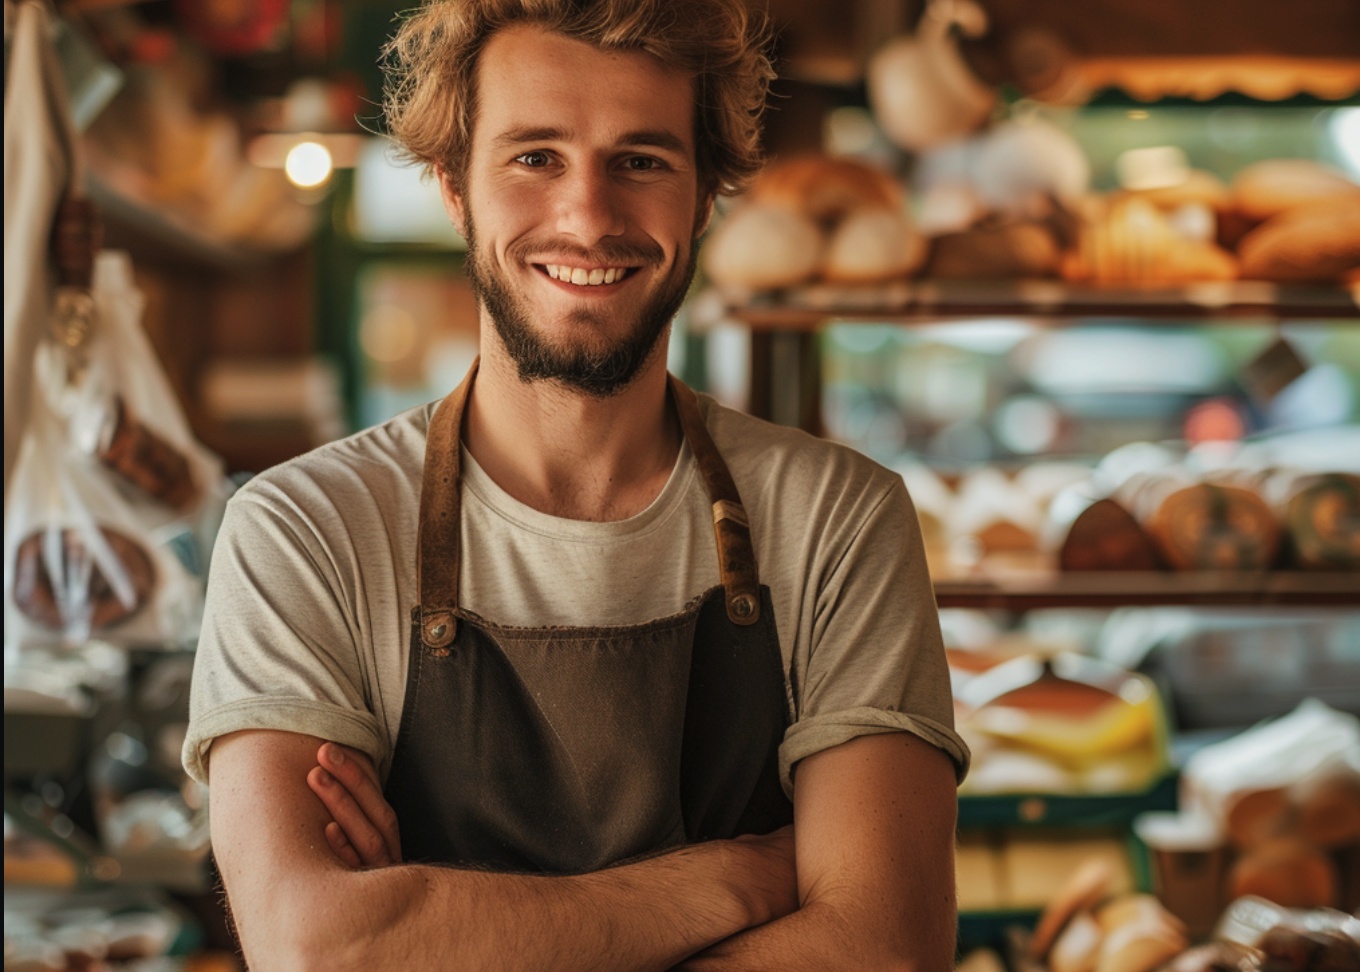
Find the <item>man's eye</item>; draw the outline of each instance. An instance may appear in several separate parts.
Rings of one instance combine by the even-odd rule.
[[[534,151],[519,155],[515,160],[529,167],[541,167],[545,166],[549,163],[550,159],[546,152],[538,151]]]
[[[631,171],[641,172],[652,171],[659,167],[659,163],[657,159],[651,157],[641,156],[635,156],[629,158],[626,163],[628,169]]]

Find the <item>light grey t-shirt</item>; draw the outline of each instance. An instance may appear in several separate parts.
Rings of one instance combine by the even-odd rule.
[[[406,685],[420,489],[431,403],[275,468],[253,479],[232,498],[213,556],[204,624],[194,674],[184,764],[193,777],[207,783],[211,741],[244,728],[308,733],[366,751],[386,777],[399,727]],[[917,734],[948,753],[962,779],[969,753],[953,727],[948,675],[916,517],[901,478],[848,448],[752,418],[699,396],[707,427],[729,468],[750,518],[760,581],[770,587],[794,720],[780,749],[781,776],[788,794],[797,760],[864,734],[903,730]],[[686,445],[666,486],[647,510],[623,521],[599,523],[553,518],[505,494],[464,451],[460,604],[490,621],[519,626],[632,624],[674,614],[720,580],[710,506],[694,458]]]

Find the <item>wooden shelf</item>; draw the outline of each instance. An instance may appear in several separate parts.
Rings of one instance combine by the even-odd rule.
[[[1263,606],[1280,607],[1347,607],[1360,609],[1360,574],[1345,572],[1308,572],[1286,571],[1259,573],[1199,572],[1072,572],[1020,570],[990,572],[967,577],[942,577],[934,583],[939,608],[1002,609],[1016,611],[1044,608],[1108,608],[1126,606],[1190,606],[1213,607]]]
[[[755,295],[749,301],[729,304],[729,315],[758,329],[807,330],[822,327],[829,321],[881,321],[922,323],[959,318],[1035,317],[1059,320],[1098,317],[1170,323],[1257,320],[1360,320],[1360,287],[1288,286],[1256,281],[1212,282],[1173,287],[1105,287],[1071,284],[1056,280],[1039,279],[1012,281],[962,280],[914,280],[869,287],[821,285]]]

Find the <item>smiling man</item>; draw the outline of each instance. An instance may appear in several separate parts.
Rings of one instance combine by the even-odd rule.
[[[214,847],[251,968],[466,969],[950,969],[953,956],[955,787],[969,756],[952,728],[947,674],[915,517],[901,480],[850,450],[726,410],[665,373],[665,336],[694,274],[695,250],[717,194],[739,191],[759,167],[757,119],[770,71],[740,0],[446,0],[407,19],[392,47],[397,73],[388,108],[394,136],[438,177],[448,214],[470,242],[466,268],[480,302],[481,361],[449,397],[260,475],[233,498],[216,552],[194,687],[185,766],[210,784]]]

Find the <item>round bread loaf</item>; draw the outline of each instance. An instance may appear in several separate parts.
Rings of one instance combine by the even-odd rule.
[[[1226,806],[1224,824],[1231,842],[1238,848],[1250,848],[1287,831],[1292,823],[1293,812],[1286,789],[1281,788],[1242,791],[1233,795]]]
[[[1184,951],[1190,943],[1184,935],[1161,923],[1132,922],[1118,927],[1104,938],[1095,972],[1149,972]]]
[[[1285,283],[1325,282],[1344,278],[1350,271],[1360,268],[1360,188],[1355,194],[1297,207],[1276,215],[1246,235],[1238,244],[1242,276]]]
[[[1252,164],[1238,172],[1231,184],[1235,207],[1249,218],[1263,220],[1300,205],[1324,201],[1337,202],[1360,195],[1360,187],[1335,170],[1307,159],[1273,159]]]
[[[1315,477],[1307,477],[1295,483],[1283,504],[1281,518],[1288,533],[1292,555],[1297,566],[1307,569],[1360,569],[1360,475],[1333,473]]]
[[[735,210],[715,230],[703,249],[704,268],[708,277],[720,286],[758,290],[778,289],[802,283],[816,273],[821,263],[823,243],[822,234],[814,222],[801,213],[779,206],[748,204]]]
[[[1339,890],[1339,880],[1335,864],[1325,853],[1298,838],[1280,837],[1262,842],[1238,860],[1229,877],[1230,896],[1235,899],[1247,895],[1256,895],[1286,908],[1313,908],[1336,907]]]
[[[155,582],[155,569],[150,557],[140,544],[121,533],[105,527],[99,531],[128,576],[133,590],[133,602],[129,605],[120,600],[90,553],[77,530],[68,528],[61,531],[61,577],[57,580],[63,590],[75,585],[68,580],[89,572],[87,603],[91,630],[99,630],[114,625],[136,613],[150,598]],[[39,530],[28,536],[17,548],[13,596],[16,604],[27,618],[44,627],[60,631],[72,619],[64,616],[62,608],[65,595],[60,599],[42,552],[47,530]]]
[[[903,189],[891,175],[868,164],[847,158],[835,158],[818,155],[808,155],[773,164],[764,171],[748,193],[750,202],[781,206],[797,211],[824,225],[831,225],[862,209],[885,209],[900,211],[903,205]]]
[[[1044,224],[1019,222],[976,226],[963,232],[944,234],[933,239],[926,271],[927,276],[941,278],[1000,279],[1052,276],[1058,268],[1061,254],[1053,233]]]
[[[827,281],[843,283],[874,283],[905,276],[920,268],[928,249],[924,238],[916,232],[907,218],[897,210],[881,209],[862,209],[849,214],[835,229],[827,246],[822,275]]]
[[[1340,772],[1302,784],[1296,789],[1299,808],[1299,831],[1304,838],[1316,846],[1327,849],[1336,849],[1360,842],[1360,778],[1350,772]]]

